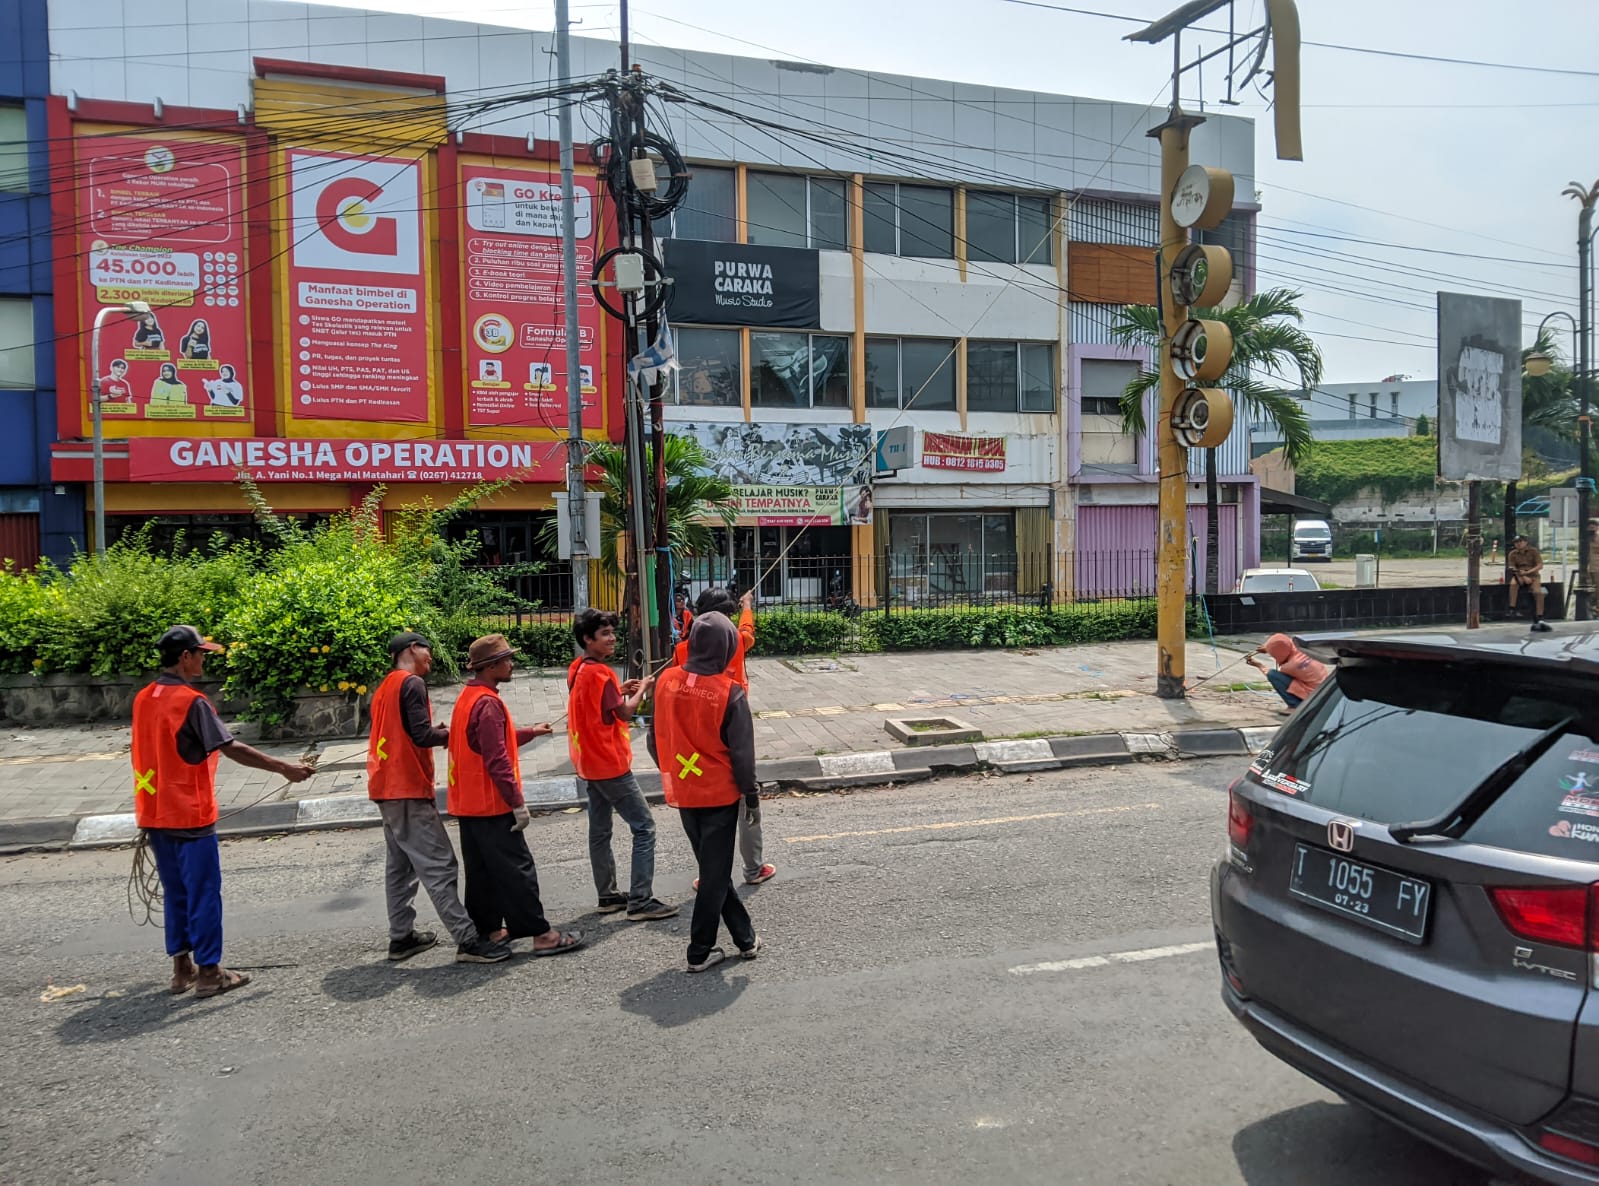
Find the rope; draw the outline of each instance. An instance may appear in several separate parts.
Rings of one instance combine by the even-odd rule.
[[[126,890],[126,898],[130,917],[136,925],[154,925],[156,914],[163,911],[163,894],[159,871],[150,848],[148,829],[141,829],[133,845],[133,859]],[[273,788],[252,802],[218,815],[217,824],[261,804],[270,798],[279,796],[293,784],[286,780],[282,786]],[[319,744],[313,739],[300,757],[301,762],[315,768],[319,760]]]

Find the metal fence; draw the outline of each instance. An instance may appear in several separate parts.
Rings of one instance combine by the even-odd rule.
[[[1155,558],[1152,550],[1101,552],[1066,557],[1060,568],[1064,579],[1058,587],[1056,557],[1042,553],[979,553],[953,550],[928,554],[733,557],[723,555],[688,557],[672,575],[678,587],[687,591],[691,604],[706,587],[731,587],[738,593],[754,588],[758,609],[798,612],[891,613],[917,609],[984,608],[1118,602],[1151,598],[1155,589]],[[570,570],[554,562],[542,572],[529,572],[526,565],[488,570],[522,605],[506,616],[517,621],[553,620],[573,612]],[[616,581],[596,583],[593,600],[606,608],[617,608],[622,598]]]

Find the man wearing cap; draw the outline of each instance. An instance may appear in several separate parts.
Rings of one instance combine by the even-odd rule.
[[[376,801],[383,821],[387,851],[386,890],[390,928],[388,959],[398,963],[437,944],[435,932],[415,930],[414,901],[419,882],[424,885],[439,917],[457,942],[457,962],[498,963],[512,956],[509,947],[482,938],[457,896],[458,870],[456,856],[436,805],[433,748],[445,746],[450,732],[434,724],[425,681],[433,662],[431,643],[420,634],[409,632],[396,635],[388,645],[394,668],[373,692],[367,767],[370,799]]]
[[[518,653],[501,634],[476,639],[469,648],[468,667],[473,674],[454,706],[448,740],[450,758],[448,809],[459,822],[465,878],[465,909],[479,932],[485,939],[502,942],[532,936],[534,956],[552,956],[576,949],[584,942],[581,933],[556,931],[544,916],[535,865],[523,833],[531,821],[521,790],[518,749],[535,738],[553,733],[550,723],[517,729],[497,689],[513,676],[513,656]]]
[[[224,968],[221,963],[223,937],[220,856],[215,827],[218,817],[214,783],[219,753],[242,765],[280,775],[293,784],[306,780],[315,772],[309,764],[282,761],[235,740],[195,682],[203,675],[206,654],[224,649],[204,638],[192,626],[178,625],[164,632],[157,644],[162,669],[156,680],[138,693],[133,704],[132,757],[136,819],[155,859],[162,888],[167,954],[173,959],[172,995],[179,995],[194,987],[197,997],[211,997],[245,985],[251,977]]]

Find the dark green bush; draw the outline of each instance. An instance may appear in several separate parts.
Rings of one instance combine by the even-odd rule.
[[[1154,637],[1156,621],[1156,604],[1149,600],[1060,606],[1047,609],[1032,607],[1011,607],[939,610],[921,609],[885,614],[872,612],[859,619],[870,648],[891,651],[1064,645]]]
[[[800,613],[779,611],[757,613],[756,622],[756,639],[752,654],[760,656],[830,653],[857,648],[850,646],[856,635],[858,621],[833,612]]]

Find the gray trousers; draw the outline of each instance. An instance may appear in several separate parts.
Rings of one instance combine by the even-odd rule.
[[[752,811],[741,804],[738,817],[737,842],[739,856],[743,864],[743,874],[746,881],[755,877],[763,865],[763,843],[760,808],[756,808]]]
[[[653,879],[655,864],[656,830],[653,814],[633,774],[629,772],[619,778],[585,781],[588,805],[589,847],[592,870],[598,895],[603,899],[617,894],[617,871],[612,847],[613,815],[619,815],[628,826],[632,835],[629,906],[642,908],[653,899]]]
[[[434,799],[379,800],[387,849],[386,892],[391,939],[403,939],[413,932],[416,915],[414,900],[419,883],[424,885],[441,921],[459,945],[477,941],[478,934],[458,895],[458,861]]]

